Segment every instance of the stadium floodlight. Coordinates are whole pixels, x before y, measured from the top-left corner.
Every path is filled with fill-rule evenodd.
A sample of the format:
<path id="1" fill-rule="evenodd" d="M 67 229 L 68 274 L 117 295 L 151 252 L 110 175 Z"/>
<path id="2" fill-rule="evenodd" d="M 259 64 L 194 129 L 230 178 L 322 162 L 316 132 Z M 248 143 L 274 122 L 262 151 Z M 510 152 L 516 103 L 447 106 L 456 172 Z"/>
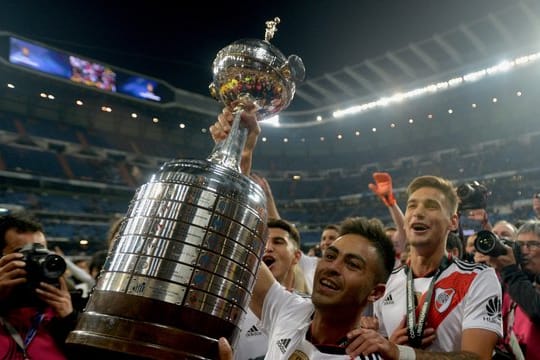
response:
<path id="1" fill-rule="evenodd" d="M 465 83 L 475 82 L 491 76 L 506 72 L 516 67 L 530 64 L 540 59 L 540 52 L 539 52 L 509 60 L 505 60 L 493 66 L 475 71 L 461 76 L 454 77 L 445 81 L 440 82 L 411 90 L 406 92 L 402 92 L 389 96 L 382 97 L 377 100 L 353 106 L 333 112 L 333 117 L 337 119 L 371 110 L 375 108 L 386 107 L 392 104 L 401 102 L 405 100 L 418 97 L 423 95 L 436 93 L 440 91 L 459 86 Z"/>
<path id="2" fill-rule="evenodd" d="M 271 117 L 263 120 L 262 120 L 259 122 L 260 124 L 271 125 L 275 127 L 279 127 L 280 125 L 279 119 L 279 115 L 275 115 Z"/>

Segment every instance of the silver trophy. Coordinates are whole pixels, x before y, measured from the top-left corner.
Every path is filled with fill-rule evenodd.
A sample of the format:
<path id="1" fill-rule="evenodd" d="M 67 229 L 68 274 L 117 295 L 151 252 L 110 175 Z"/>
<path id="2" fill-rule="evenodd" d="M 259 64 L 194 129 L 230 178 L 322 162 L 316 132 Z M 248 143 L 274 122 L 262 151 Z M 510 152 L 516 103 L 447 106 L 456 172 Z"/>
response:
<path id="1" fill-rule="evenodd" d="M 93 358 L 105 354 L 120 358 L 193 359 L 218 359 L 217 340 L 222 335 L 235 345 L 239 334 L 239 324 L 245 315 L 265 244 L 267 215 L 265 195 L 261 187 L 238 171 L 247 131 L 239 125 L 243 105 L 255 106 L 258 120 L 274 115 L 288 106 L 294 95 L 296 82 L 304 79 L 304 67 L 300 58 L 293 55 L 287 58 L 269 42 L 275 32 L 279 18 L 267 22 L 265 40 L 246 39 L 235 42 L 220 51 L 213 63 L 212 95 L 228 106 L 234 106 L 234 121 L 228 138 L 215 146 L 207 161 L 175 160 L 165 163 L 151 179 L 136 191 L 100 276 L 75 330 L 68 335 L 67 343 L 76 358 Z"/>

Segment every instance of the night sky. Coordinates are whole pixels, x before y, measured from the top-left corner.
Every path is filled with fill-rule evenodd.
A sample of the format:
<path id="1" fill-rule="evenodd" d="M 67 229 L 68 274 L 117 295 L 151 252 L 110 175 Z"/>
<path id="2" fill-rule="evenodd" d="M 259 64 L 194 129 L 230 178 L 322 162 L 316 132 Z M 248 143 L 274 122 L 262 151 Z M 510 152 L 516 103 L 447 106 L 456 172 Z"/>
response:
<path id="1" fill-rule="evenodd" d="M 281 22 L 273 42 L 286 56 L 295 53 L 303 58 L 308 78 L 339 70 L 346 65 L 352 65 L 430 37 L 434 34 L 449 30 L 510 6 L 514 0 L 341 0 L 237 1 L 184 1 L 164 0 L 142 1 L 48 1 L 2 0 L 0 10 L 0 31 L 7 31 L 51 46 L 118 67 L 167 81 L 175 87 L 208 95 L 207 89 L 211 79 L 211 65 L 216 53 L 231 42 L 243 38 L 264 38 L 264 22 L 279 15 Z"/>

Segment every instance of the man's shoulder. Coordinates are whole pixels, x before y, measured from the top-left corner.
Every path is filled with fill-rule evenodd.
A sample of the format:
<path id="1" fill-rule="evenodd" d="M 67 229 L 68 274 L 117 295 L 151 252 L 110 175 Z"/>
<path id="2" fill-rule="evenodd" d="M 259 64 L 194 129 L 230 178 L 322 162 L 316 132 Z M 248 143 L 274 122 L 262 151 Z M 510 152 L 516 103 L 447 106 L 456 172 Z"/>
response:
<path id="1" fill-rule="evenodd" d="M 436 288 L 453 288 L 464 296 L 472 292 L 476 295 L 487 294 L 494 294 L 500 291 L 500 282 L 494 269 L 484 264 L 479 264 L 471 263 L 459 260 L 454 260 L 450 266 L 445 270 L 437 280 Z"/>
<path id="2" fill-rule="evenodd" d="M 401 281 L 401 278 L 407 275 L 405 271 L 406 267 L 405 265 L 400 265 L 402 266 L 395 267 L 392 271 L 388 280 L 388 282 L 397 281 Z"/>
<path id="3" fill-rule="evenodd" d="M 452 270 L 467 273 L 474 273 L 489 272 L 494 271 L 492 268 L 485 264 L 479 263 L 473 263 L 469 262 L 459 259 L 454 259 L 450 268 Z"/>

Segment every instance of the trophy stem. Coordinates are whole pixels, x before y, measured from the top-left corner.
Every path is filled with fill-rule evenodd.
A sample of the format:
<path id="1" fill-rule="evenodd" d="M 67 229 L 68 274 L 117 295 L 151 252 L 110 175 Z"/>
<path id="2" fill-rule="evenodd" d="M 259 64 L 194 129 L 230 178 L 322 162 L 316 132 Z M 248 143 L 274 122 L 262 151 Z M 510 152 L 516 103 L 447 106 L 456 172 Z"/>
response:
<path id="1" fill-rule="evenodd" d="M 236 107 L 233 113 L 234 118 L 229 136 L 223 141 L 217 143 L 214 147 L 210 155 L 207 160 L 215 164 L 221 165 L 238 172 L 241 172 L 240 166 L 242 151 L 246 141 L 248 129 L 240 127 L 240 120 L 243 109 Z"/>

